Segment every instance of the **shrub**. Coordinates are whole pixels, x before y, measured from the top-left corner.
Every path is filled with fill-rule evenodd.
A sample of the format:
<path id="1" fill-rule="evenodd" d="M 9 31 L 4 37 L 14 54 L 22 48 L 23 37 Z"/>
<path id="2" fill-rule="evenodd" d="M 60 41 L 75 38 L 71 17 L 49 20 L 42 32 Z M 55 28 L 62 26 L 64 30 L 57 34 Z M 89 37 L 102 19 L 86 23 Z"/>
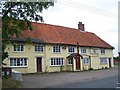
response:
<path id="1" fill-rule="evenodd" d="M 104 67 L 101 68 L 104 69 Z"/>
<path id="2" fill-rule="evenodd" d="M 105 69 L 108 69 L 106 66 Z"/>
<path id="3" fill-rule="evenodd" d="M 89 70 L 93 70 L 93 68 L 89 68 Z"/>

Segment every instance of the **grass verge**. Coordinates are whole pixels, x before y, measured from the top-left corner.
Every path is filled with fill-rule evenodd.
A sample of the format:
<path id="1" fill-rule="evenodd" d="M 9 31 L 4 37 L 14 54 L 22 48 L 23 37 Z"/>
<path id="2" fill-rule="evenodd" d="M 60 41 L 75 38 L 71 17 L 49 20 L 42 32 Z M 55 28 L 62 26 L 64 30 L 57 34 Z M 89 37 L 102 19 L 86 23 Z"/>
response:
<path id="1" fill-rule="evenodd" d="M 5 79 L 7 78 L 3 78 L 2 81 L 2 88 L 19 88 L 19 87 L 21 84 L 21 82 L 16 80 L 14 80 L 11 78 Z"/>

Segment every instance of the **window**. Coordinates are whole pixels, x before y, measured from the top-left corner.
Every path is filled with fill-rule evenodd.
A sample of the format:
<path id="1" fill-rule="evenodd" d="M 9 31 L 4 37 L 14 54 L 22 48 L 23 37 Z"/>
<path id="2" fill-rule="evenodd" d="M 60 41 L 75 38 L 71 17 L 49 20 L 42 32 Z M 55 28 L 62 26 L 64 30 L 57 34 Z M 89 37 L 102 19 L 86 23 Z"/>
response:
<path id="1" fill-rule="evenodd" d="M 73 58 L 68 58 L 68 64 L 73 64 Z"/>
<path id="2" fill-rule="evenodd" d="M 100 63 L 103 64 L 107 64 L 107 58 L 100 58 Z"/>
<path id="3" fill-rule="evenodd" d="M 89 64 L 89 58 L 83 58 L 83 64 Z"/>
<path id="4" fill-rule="evenodd" d="M 81 48 L 81 53 L 86 53 L 86 48 L 84 47 Z"/>
<path id="5" fill-rule="evenodd" d="M 43 52 L 44 50 L 43 51 L 44 47 L 43 45 L 36 44 L 38 45 L 35 45 L 34 49 L 35 47 L 35 52 Z"/>
<path id="6" fill-rule="evenodd" d="M 68 49 L 68 53 L 74 53 L 74 47 L 69 46 Z"/>
<path id="7" fill-rule="evenodd" d="M 105 54 L 105 49 L 103 48 L 101 48 L 101 54 Z"/>
<path id="8" fill-rule="evenodd" d="M 64 59 L 62 58 L 51 58 L 50 62 L 51 60 L 51 66 L 59 66 L 64 65 Z"/>
<path id="9" fill-rule="evenodd" d="M 91 48 L 91 53 L 98 53 L 98 49 L 96 48 Z"/>
<path id="10" fill-rule="evenodd" d="M 15 44 L 13 51 L 17 51 L 21 52 L 24 51 L 24 45 L 22 44 L 17 44 L 16 46 Z"/>
<path id="11" fill-rule="evenodd" d="M 13 67 L 27 67 L 27 58 L 10 58 L 10 66 Z"/>
<path id="12" fill-rule="evenodd" d="M 60 46 L 53 46 L 53 52 L 56 53 L 60 53 L 61 51 L 61 50 Z"/>

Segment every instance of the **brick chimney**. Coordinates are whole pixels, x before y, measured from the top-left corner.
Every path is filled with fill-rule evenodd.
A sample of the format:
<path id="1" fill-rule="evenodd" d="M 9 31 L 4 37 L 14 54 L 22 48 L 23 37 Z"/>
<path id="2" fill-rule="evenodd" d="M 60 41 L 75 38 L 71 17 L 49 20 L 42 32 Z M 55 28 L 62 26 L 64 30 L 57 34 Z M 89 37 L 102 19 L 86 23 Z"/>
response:
<path id="1" fill-rule="evenodd" d="M 83 22 L 79 22 L 78 25 L 78 29 L 81 31 L 85 31 L 84 24 L 81 23 Z"/>

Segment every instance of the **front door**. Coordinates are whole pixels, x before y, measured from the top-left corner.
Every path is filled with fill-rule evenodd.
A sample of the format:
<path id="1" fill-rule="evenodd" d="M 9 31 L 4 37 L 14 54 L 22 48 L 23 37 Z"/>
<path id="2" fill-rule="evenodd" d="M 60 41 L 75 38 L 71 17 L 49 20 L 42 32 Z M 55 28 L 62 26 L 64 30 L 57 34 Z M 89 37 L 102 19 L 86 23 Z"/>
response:
<path id="1" fill-rule="evenodd" d="M 38 72 L 42 72 L 42 57 L 37 57 L 36 59 L 37 71 Z"/>
<path id="2" fill-rule="evenodd" d="M 109 66 L 111 69 L 111 58 L 109 58 Z"/>
<path id="3" fill-rule="evenodd" d="M 77 57 L 76 60 L 76 70 L 80 70 L 80 57 Z"/>

